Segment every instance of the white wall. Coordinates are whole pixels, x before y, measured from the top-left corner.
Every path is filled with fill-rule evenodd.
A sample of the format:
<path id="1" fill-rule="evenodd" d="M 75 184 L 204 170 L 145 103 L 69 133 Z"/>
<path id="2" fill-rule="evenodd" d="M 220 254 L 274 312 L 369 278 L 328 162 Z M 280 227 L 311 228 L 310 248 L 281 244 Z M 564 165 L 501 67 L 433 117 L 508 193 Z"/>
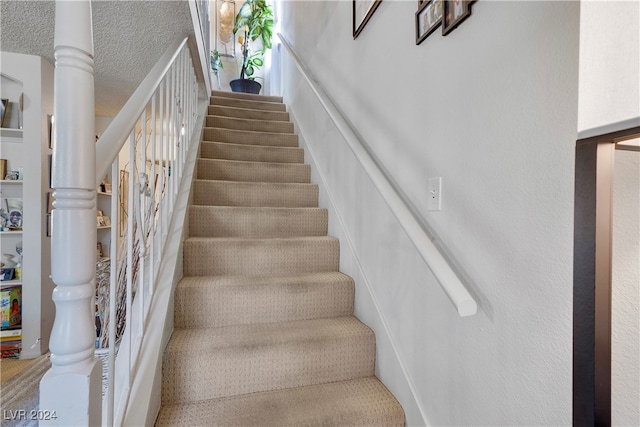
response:
<path id="1" fill-rule="evenodd" d="M 606 1 L 581 1 L 580 36 L 580 71 L 579 130 L 581 131 L 629 119 L 640 118 L 640 1 Z"/>
<path id="2" fill-rule="evenodd" d="M 613 225 L 612 318 L 612 426 L 633 426 L 640 425 L 640 152 L 616 150 L 615 157 L 613 206 Z"/>
<path id="3" fill-rule="evenodd" d="M 377 373 L 404 406 L 409 425 L 565 425 L 571 424 L 573 195 L 574 153 L 577 126 L 579 2 L 476 2 L 471 17 L 445 38 L 437 32 L 416 47 L 413 19 L 418 2 L 384 1 L 355 42 L 351 33 L 351 2 L 286 1 L 278 4 L 282 31 L 342 111 L 456 260 L 480 304 L 478 315 L 460 319 L 451 304 L 293 66 L 284 52 L 282 89 L 314 166 L 314 181 L 322 184 L 321 204 L 331 208 L 330 232 L 341 238 L 341 269 L 356 278 L 356 314 L 377 332 Z M 428 177 L 443 177 L 442 211 L 426 211 Z"/>

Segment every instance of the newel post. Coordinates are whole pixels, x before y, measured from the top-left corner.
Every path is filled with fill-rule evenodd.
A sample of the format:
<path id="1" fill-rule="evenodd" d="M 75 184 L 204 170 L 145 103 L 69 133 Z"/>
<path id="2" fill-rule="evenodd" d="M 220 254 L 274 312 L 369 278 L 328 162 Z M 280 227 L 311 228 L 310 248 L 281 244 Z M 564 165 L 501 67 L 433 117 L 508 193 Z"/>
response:
<path id="1" fill-rule="evenodd" d="M 56 426 L 92 426 L 101 424 L 101 364 L 94 356 L 95 329 L 94 318 L 96 232 L 95 141 L 95 119 L 92 19 L 90 0 L 66 1 L 56 0 L 54 50 L 55 54 L 54 107 L 55 127 L 53 157 L 52 185 L 54 189 L 54 210 L 52 214 L 52 278 L 56 286 L 52 294 L 57 310 L 50 341 L 52 367 L 40 382 L 40 411 L 55 412 L 55 418 L 40 421 L 40 425 Z"/>

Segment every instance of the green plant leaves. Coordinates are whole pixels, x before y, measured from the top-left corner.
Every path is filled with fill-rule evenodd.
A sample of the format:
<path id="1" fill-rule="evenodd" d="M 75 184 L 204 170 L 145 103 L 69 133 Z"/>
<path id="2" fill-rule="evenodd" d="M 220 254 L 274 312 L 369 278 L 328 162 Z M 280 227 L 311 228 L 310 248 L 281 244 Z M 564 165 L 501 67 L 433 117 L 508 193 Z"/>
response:
<path id="1" fill-rule="evenodd" d="M 247 0 L 240 8 L 237 14 L 233 32 L 235 34 L 247 26 L 246 38 L 252 41 L 261 40 L 262 44 L 262 48 L 250 55 L 248 46 L 245 41 L 243 72 L 248 76 L 253 75 L 256 69 L 264 65 L 262 57 L 267 49 L 272 49 L 272 41 L 274 20 L 273 9 L 267 4 L 267 0 Z"/>

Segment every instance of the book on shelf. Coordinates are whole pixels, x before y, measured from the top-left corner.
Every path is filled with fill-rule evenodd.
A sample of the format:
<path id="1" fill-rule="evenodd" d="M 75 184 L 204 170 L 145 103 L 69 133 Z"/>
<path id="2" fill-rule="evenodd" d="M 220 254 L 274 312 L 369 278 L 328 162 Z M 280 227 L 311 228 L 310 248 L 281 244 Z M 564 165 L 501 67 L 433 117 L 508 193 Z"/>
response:
<path id="1" fill-rule="evenodd" d="M 12 341 L 1 341 L 0 344 L 0 351 L 9 351 L 18 350 L 19 352 L 21 345 L 21 340 L 14 340 Z"/>
<path id="2" fill-rule="evenodd" d="M 0 314 L 1 322 L 0 327 L 3 329 L 19 329 L 21 326 L 21 321 L 22 297 L 21 299 L 22 290 L 22 286 L 15 286 L 9 287 L 0 290 Z"/>
<path id="3" fill-rule="evenodd" d="M 18 345 L 10 348 L 4 349 L 4 347 L 3 346 L 0 350 L 0 359 L 19 359 L 20 357 L 20 346 L 18 342 Z"/>
<path id="4" fill-rule="evenodd" d="M 9 329 L 3 330 L 5 329 L 1 330 L 0 331 L 0 342 L 11 341 L 20 340 L 21 338 L 21 329 Z"/>

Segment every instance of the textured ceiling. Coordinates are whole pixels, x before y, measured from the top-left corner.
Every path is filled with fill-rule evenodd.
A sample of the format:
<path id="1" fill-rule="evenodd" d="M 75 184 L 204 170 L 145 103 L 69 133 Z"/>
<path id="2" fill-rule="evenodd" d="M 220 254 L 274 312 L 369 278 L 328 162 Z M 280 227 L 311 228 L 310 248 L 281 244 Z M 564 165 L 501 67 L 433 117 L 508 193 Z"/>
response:
<path id="1" fill-rule="evenodd" d="M 188 1 L 146 1 L 142 0 L 97 1 L 93 0 L 92 5 L 94 36 L 94 56 L 96 115 L 103 116 L 114 116 L 171 43 L 179 37 L 193 34 L 193 28 Z M 53 1 L 11 1 L 1 0 L 0 5 L 0 49 L 4 51 L 42 56 L 53 64 L 54 60 L 53 43 L 55 6 Z"/>

